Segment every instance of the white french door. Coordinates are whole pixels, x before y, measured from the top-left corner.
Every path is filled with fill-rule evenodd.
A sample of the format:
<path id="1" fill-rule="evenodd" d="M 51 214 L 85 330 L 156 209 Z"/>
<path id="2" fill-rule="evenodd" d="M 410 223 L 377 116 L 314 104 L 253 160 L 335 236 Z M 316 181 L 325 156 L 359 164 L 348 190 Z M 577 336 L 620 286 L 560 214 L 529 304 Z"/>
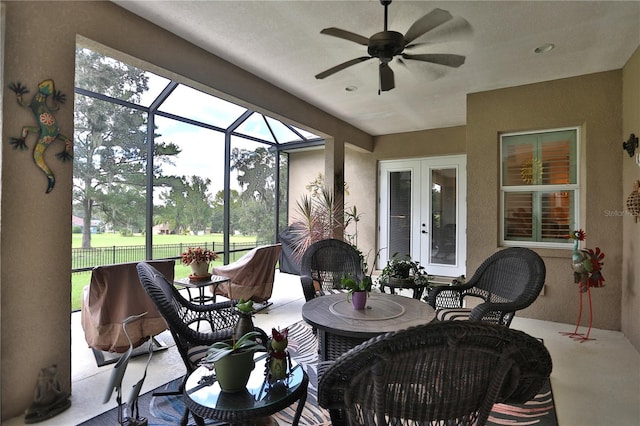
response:
<path id="1" fill-rule="evenodd" d="M 380 227 L 379 240 L 381 269 L 396 252 L 400 256 L 409 254 L 413 260 L 418 260 L 429 274 L 455 277 L 466 273 L 466 155 L 406 160 L 380 161 L 380 203 L 379 207 Z"/>

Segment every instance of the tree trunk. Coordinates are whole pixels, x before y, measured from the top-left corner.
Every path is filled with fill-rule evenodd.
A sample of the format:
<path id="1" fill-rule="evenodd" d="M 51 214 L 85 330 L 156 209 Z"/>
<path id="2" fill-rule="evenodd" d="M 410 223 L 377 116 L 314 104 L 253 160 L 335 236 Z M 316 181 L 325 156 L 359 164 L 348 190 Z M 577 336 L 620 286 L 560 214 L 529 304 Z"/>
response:
<path id="1" fill-rule="evenodd" d="M 83 219 L 82 240 L 82 248 L 86 249 L 91 248 L 91 229 L 92 201 L 87 196 L 83 201 L 83 207 L 84 215 Z"/>

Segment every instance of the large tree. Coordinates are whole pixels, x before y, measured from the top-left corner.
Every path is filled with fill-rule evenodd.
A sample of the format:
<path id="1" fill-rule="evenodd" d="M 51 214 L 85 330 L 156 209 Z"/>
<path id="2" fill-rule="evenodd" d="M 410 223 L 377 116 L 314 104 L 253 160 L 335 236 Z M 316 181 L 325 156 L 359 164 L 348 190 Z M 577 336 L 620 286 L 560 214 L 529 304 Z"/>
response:
<path id="1" fill-rule="evenodd" d="M 211 224 L 213 215 L 212 202 L 211 197 L 208 192 L 212 180 L 203 178 L 194 175 L 189 178 L 185 177 L 171 179 L 168 184 L 171 188 L 168 192 L 160 195 L 163 205 L 156 208 L 156 223 L 167 223 L 171 229 L 179 233 L 184 233 L 188 231 L 195 233 L 205 230 Z"/>
<path id="2" fill-rule="evenodd" d="M 145 218 L 145 187 L 147 156 L 147 114 L 139 110 L 89 96 L 77 94 L 75 99 L 74 168 L 74 204 L 81 207 L 84 222 L 82 247 L 91 248 L 90 220 L 97 215 L 93 208 L 98 208 L 101 218 L 117 229 L 142 228 Z M 148 90 L 148 77 L 144 71 L 87 49 L 78 48 L 76 52 L 76 86 L 93 92 L 139 105 L 142 95 Z M 160 176 L 160 163 L 163 159 L 180 153 L 176 146 L 170 144 L 154 144 L 154 175 Z"/>
<path id="3" fill-rule="evenodd" d="M 285 190 L 276 195 L 276 158 L 277 152 L 267 148 L 260 147 L 252 151 L 234 148 L 231 154 L 231 169 L 239 171 L 237 180 L 243 190 L 240 195 L 240 199 L 243 213 L 234 224 L 244 234 L 257 234 L 259 241 L 271 241 L 274 237 L 274 214 L 276 201 L 280 202 L 281 208 L 286 209 L 285 200 Z M 286 156 L 281 156 L 280 173 L 281 187 L 286 188 Z M 286 225 L 286 216 L 281 216 L 285 219 L 281 221 L 280 226 Z"/>
<path id="4" fill-rule="evenodd" d="M 215 195 L 213 202 L 213 206 L 211 228 L 212 233 L 224 233 L 224 191 L 220 190 Z M 239 227 L 240 217 L 243 213 L 241 200 L 241 196 L 237 190 L 233 189 L 230 192 L 230 198 L 229 202 L 231 219 L 230 217 L 231 228 L 230 230 L 233 235 L 236 231 L 241 232 L 243 231 Z"/>

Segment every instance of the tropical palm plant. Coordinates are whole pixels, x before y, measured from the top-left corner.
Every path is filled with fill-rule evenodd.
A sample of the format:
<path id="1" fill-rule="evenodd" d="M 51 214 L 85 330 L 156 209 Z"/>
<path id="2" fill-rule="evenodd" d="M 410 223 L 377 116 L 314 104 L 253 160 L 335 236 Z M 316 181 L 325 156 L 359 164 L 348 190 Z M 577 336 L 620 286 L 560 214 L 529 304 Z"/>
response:
<path id="1" fill-rule="evenodd" d="M 337 219 L 338 210 L 335 202 L 335 198 L 331 189 L 325 186 L 314 195 L 303 195 L 297 203 L 295 212 L 296 216 L 295 220 L 291 223 L 290 228 L 294 236 L 293 245 L 293 250 L 298 262 L 310 245 L 317 241 L 329 238 L 333 238 L 335 231 L 342 226 Z"/>

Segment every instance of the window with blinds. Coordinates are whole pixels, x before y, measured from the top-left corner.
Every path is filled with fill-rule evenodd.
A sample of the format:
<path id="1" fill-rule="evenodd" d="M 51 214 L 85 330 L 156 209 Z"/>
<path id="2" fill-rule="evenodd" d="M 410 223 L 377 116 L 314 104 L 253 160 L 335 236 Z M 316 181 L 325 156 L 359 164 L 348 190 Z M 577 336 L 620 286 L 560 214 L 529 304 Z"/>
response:
<path id="1" fill-rule="evenodd" d="M 501 175 L 502 227 L 502 244 L 507 245 L 519 245 L 554 246 L 570 244 L 566 237 L 572 229 L 576 229 L 576 223 L 579 192 L 577 147 L 578 129 L 565 129 L 553 131 L 534 133 L 506 134 L 501 136 L 501 153 L 502 171 Z"/>

